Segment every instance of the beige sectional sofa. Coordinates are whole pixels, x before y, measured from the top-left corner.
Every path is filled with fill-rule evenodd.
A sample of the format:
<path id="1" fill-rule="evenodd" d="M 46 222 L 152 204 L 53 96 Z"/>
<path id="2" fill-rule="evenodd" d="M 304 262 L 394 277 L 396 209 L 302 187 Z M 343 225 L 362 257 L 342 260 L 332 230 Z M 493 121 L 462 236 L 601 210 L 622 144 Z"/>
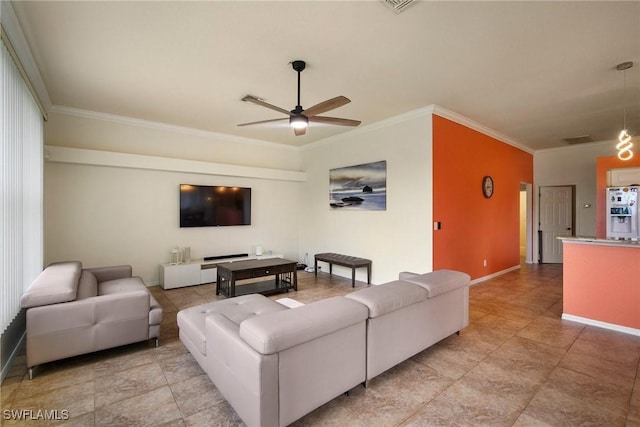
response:
<path id="1" fill-rule="evenodd" d="M 343 297 L 334 297 L 290 309 L 261 295 L 253 294 L 214 302 L 182 310 L 177 315 L 180 338 L 222 394 L 248 426 L 286 426 L 327 402 L 361 383 L 366 385 L 369 380 L 442 339 L 468 326 L 468 288 L 471 278 L 465 273 L 443 270 L 425 274 L 402 273 L 400 280 L 359 290 Z"/>
<path id="2" fill-rule="evenodd" d="M 128 265 L 83 269 L 79 261 L 50 264 L 33 282 L 21 297 L 21 306 L 26 309 L 27 326 L 26 337 L 26 355 L 30 378 L 33 374 L 33 366 L 68 357 L 155 338 L 157 345 L 163 313 L 162 308 L 149 292 L 141 278 L 132 276 L 132 268 Z"/>
<path id="3" fill-rule="evenodd" d="M 367 381 L 428 347 L 468 326 L 468 287 L 471 279 L 467 274 L 448 270 L 442 270 L 426 274 L 400 273 L 400 280 L 377 286 L 366 288 L 352 293 L 346 296 L 368 306 L 369 316 L 367 324 Z"/>

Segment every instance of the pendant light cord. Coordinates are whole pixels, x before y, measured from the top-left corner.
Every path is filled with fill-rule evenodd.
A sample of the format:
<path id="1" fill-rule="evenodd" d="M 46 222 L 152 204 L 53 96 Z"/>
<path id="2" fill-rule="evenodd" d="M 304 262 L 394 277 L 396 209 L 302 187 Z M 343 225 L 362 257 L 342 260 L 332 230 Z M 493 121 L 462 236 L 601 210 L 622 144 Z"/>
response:
<path id="1" fill-rule="evenodd" d="M 623 72 L 623 129 L 627 129 L 626 126 L 626 78 L 626 74 L 627 70 L 626 68 Z"/>

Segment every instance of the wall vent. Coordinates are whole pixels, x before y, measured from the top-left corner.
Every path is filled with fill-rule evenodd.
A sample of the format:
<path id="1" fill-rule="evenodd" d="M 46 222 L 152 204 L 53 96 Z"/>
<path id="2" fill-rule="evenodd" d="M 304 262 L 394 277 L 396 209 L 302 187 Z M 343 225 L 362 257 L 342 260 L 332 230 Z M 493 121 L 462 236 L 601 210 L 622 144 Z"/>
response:
<path id="1" fill-rule="evenodd" d="M 412 4 L 415 0 L 381 0 L 382 2 L 390 8 L 396 13 L 399 13 L 405 10 L 408 6 Z"/>
<path id="2" fill-rule="evenodd" d="M 569 138 L 564 138 L 563 140 L 567 143 L 571 145 L 588 143 L 595 142 L 594 138 L 592 136 L 588 135 L 584 135 L 584 136 L 573 137 Z"/>

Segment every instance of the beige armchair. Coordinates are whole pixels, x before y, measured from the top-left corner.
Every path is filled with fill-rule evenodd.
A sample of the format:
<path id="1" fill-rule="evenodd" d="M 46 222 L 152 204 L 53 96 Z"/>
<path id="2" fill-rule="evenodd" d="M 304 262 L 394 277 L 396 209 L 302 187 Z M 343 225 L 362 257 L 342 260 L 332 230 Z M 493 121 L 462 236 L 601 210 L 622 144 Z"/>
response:
<path id="1" fill-rule="evenodd" d="M 84 269 L 79 261 L 51 264 L 38 276 L 22 296 L 21 304 L 27 311 L 26 352 L 30 378 L 33 374 L 33 367 L 43 363 L 154 338 L 157 346 L 163 312 L 162 308 L 149 292 L 141 278 L 132 276 L 132 269 L 129 265 Z"/>

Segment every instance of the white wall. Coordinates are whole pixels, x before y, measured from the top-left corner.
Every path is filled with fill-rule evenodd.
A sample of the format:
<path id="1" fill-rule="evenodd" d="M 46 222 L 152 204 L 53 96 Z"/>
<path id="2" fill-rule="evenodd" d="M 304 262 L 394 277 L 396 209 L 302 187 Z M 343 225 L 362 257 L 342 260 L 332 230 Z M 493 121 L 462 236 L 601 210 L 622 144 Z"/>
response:
<path id="1" fill-rule="evenodd" d="M 308 263 L 313 264 L 313 254 L 321 252 L 335 252 L 372 259 L 372 283 L 378 284 L 397 279 L 400 271 L 428 272 L 432 270 L 432 188 L 431 109 L 427 108 L 346 133 L 303 148 L 302 153 L 303 169 L 308 176 L 302 187 L 300 203 L 301 207 L 300 256 L 309 255 Z M 351 211 L 329 208 L 329 169 L 372 162 L 387 160 L 387 211 Z M 335 266 L 334 274 L 351 278 L 351 270 Z M 358 269 L 357 280 L 367 281 L 365 269 Z"/>
<path id="2" fill-rule="evenodd" d="M 571 185 L 575 186 L 576 209 L 575 213 L 576 221 L 575 234 L 581 236 L 596 236 L 596 161 L 598 157 L 607 157 L 616 155 L 615 142 L 609 141 L 597 143 L 577 145 L 554 149 L 535 151 L 534 156 L 534 172 L 535 194 L 539 194 L 539 188 L 545 186 L 556 186 Z M 534 225 L 539 223 L 538 197 L 534 197 Z M 537 237 L 534 241 L 534 253 L 538 253 Z"/>
<path id="3" fill-rule="evenodd" d="M 310 265 L 316 252 L 339 252 L 373 259 L 373 284 L 397 279 L 398 272 L 407 270 L 423 272 L 432 270 L 431 107 L 379 122 L 300 149 L 252 141 L 225 140 L 224 136 L 163 125 L 73 110 L 54 110 L 48 123 L 45 142 L 49 146 L 50 158 L 45 164 L 45 263 L 78 258 L 87 266 L 127 263 L 149 284 L 158 283 L 158 264 L 168 261 L 169 252 L 175 245 L 192 247 L 192 257 L 251 252 L 258 243 L 265 249 L 283 253 L 287 258 L 303 260 L 307 252 Z M 180 183 L 245 186 L 253 189 L 252 226 L 185 229 L 178 228 L 178 187 Z M 328 206 L 329 169 L 381 160 L 387 160 L 387 211 L 335 211 Z M 249 173 L 219 174 L 214 166 L 211 173 L 199 173 L 208 163 L 234 165 L 238 170 L 249 165 Z M 334 273 L 350 278 L 350 270 L 335 266 Z M 183 159 L 198 160 L 191 171 L 181 163 Z M 365 271 L 359 270 L 357 280 L 366 280 Z M 277 179 L 268 178 L 271 167 Z M 307 181 L 291 175 L 302 174 Z"/>
<path id="4" fill-rule="evenodd" d="M 54 261 L 78 259 L 87 267 L 117 264 L 132 264 L 136 275 L 140 275 L 148 285 L 158 283 L 160 264 L 169 260 L 169 251 L 177 245 L 191 247 L 192 258 L 214 255 L 253 252 L 256 244 L 262 245 L 265 251 L 272 250 L 295 260 L 298 254 L 300 179 L 288 177 L 298 174 L 300 163 L 297 149 L 235 141 L 233 150 L 228 150 L 229 141 L 220 141 L 207 135 L 194 135 L 169 128 L 135 125 L 92 118 L 70 117 L 53 114 L 44 138 L 52 153 L 45 165 L 44 185 L 45 205 L 45 265 Z M 179 187 L 180 183 L 252 187 L 252 226 L 179 228 Z M 207 162 L 192 162 L 195 166 L 191 172 L 180 160 L 178 151 L 184 153 L 200 152 L 199 159 L 237 160 L 230 173 L 219 174 L 215 172 L 224 169 L 211 162 L 211 173 L 200 173 Z M 127 140 L 126 153 L 143 153 L 145 156 L 92 151 L 87 155 L 84 149 L 102 149 L 109 140 L 114 140 L 114 147 L 121 148 L 118 141 Z M 147 155 L 168 155 L 173 150 L 174 159 L 164 159 Z M 102 165 L 94 161 L 97 156 L 109 160 Z M 241 161 L 245 156 L 250 167 L 243 169 Z M 272 175 L 283 179 L 263 178 L 265 171 Z M 153 149 L 155 141 L 162 141 L 156 154 Z M 286 164 L 290 170 L 265 168 L 276 168 Z M 66 144 L 75 149 L 58 149 Z M 119 158 L 127 167 L 117 166 Z"/>

